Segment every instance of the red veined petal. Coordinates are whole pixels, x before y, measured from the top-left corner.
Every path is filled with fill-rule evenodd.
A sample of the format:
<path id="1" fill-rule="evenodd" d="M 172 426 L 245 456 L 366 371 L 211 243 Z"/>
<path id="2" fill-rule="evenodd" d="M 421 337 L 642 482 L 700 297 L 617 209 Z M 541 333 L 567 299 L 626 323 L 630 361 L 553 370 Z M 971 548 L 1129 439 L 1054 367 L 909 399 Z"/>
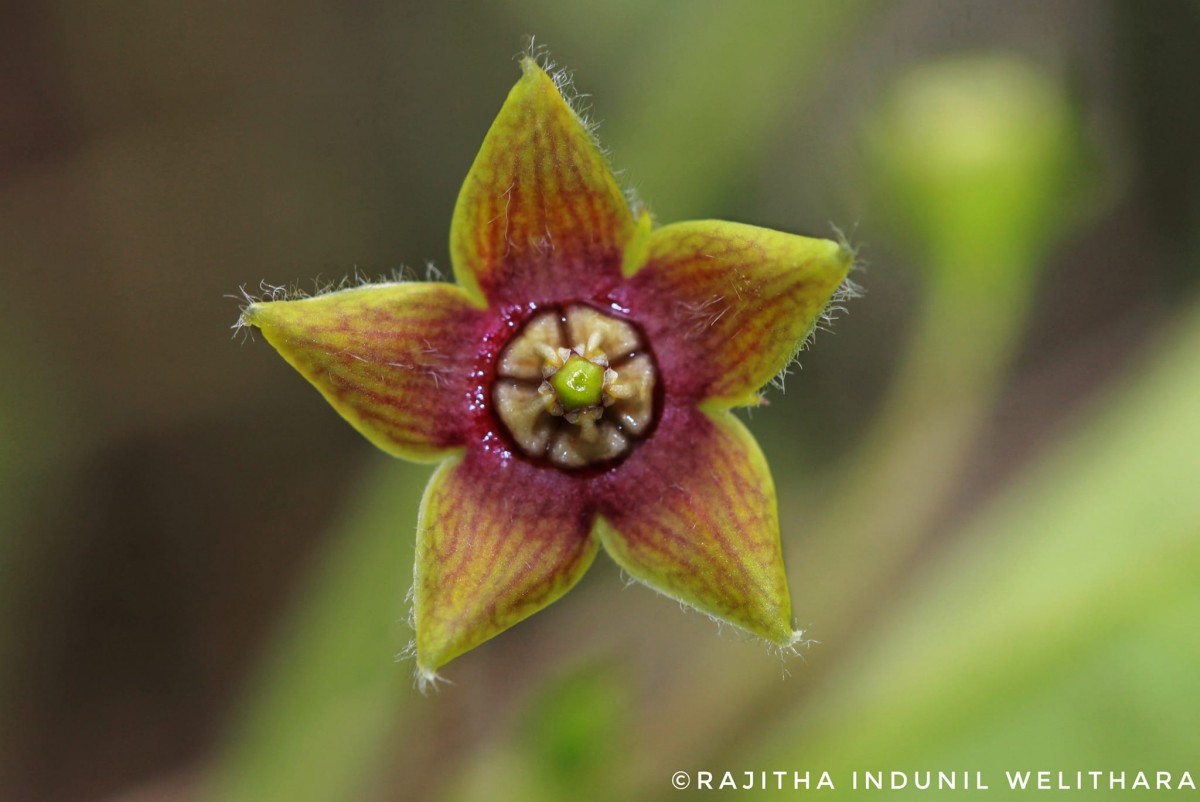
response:
<path id="1" fill-rule="evenodd" d="M 463 444 L 469 375 L 476 358 L 479 314 L 461 288 L 450 284 L 412 282 L 372 285 L 291 301 L 271 301 L 252 304 L 243 313 L 242 322 L 257 327 L 282 356 L 319 390 L 333 407 L 376 446 L 393 455 L 417 461 L 434 461 Z"/>
<path id="2" fill-rule="evenodd" d="M 535 467 L 519 459 L 500 461 L 485 452 L 470 451 L 461 459 L 452 459 L 438 468 L 426 489 L 419 518 L 414 593 L 417 663 L 422 679 L 432 678 L 437 668 L 555 601 L 578 581 L 592 561 L 598 546 L 590 534 L 592 516 L 581 494 L 572 491 L 570 478 L 558 471 Z"/>
<path id="3" fill-rule="evenodd" d="M 451 256 L 457 280 L 481 303 L 526 302 L 581 294 L 619 279 L 623 247 L 634 229 L 630 210 L 598 146 L 552 80 L 531 58 L 522 61 L 523 76 L 512 90 L 489 131 L 460 192 L 451 226 Z"/>
<path id="4" fill-rule="evenodd" d="M 619 468 L 611 490 L 601 502 L 598 532 L 603 546 L 620 566 L 634 578 L 667 595 L 778 644 L 789 645 L 797 638 L 791 627 L 790 597 L 783 566 L 774 486 L 764 458 L 749 431 L 726 410 L 707 412 L 691 407 L 667 408 L 654 436 Z"/>
<path id="5" fill-rule="evenodd" d="M 757 403 L 757 391 L 786 366 L 796 354 L 850 268 L 853 255 L 847 247 L 828 240 L 814 239 L 741 224 L 718 221 L 693 221 L 664 226 L 650 233 L 646 259 L 631 279 L 630 302 L 656 352 L 667 390 L 677 399 L 689 399 L 727 407 Z"/>

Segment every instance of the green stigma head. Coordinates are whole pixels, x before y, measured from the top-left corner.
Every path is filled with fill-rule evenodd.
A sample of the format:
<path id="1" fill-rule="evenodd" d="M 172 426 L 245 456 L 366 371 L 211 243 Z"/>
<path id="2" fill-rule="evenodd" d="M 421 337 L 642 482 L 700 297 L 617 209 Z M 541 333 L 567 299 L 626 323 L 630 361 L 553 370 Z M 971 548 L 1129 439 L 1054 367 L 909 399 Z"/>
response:
<path id="1" fill-rule="evenodd" d="M 576 354 L 572 354 L 562 367 L 548 379 L 564 411 L 568 412 L 587 407 L 597 406 L 601 403 L 605 368 L 590 361 Z"/>

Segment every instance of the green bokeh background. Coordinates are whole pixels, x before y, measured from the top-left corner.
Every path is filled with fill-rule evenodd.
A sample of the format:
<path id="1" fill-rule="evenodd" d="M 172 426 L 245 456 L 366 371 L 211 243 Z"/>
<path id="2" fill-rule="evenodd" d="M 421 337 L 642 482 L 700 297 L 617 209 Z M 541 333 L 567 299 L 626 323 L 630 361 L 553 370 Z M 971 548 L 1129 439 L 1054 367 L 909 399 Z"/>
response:
<path id="1" fill-rule="evenodd" d="M 1200 2 L 941 2 L 406 2 L 96 3 L 15 1 L 0 12 L 0 611 L 0 798 L 16 800 L 656 800 L 720 795 L 671 788 L 672 772 L 826 771 L 849 798 L 851 771 L 981 771 L 1000 800 L 1004 770 L 1200 772 L 1200 55 Z M 445 667 L 448 686 L 422 697 L 403 659 L 416 507 L 430 468 L 393 461 L 371 448 L 262 342 L 231 336 L 239 288 L 448 266 L 446 239 L 456 191 L 510 85 L 529 34 L 574 73 L 621 177 L 663 222 L 713 216 L 825 237 L 843 229 L 866 263 L 853 277 L 866 288 L 763 407 L 746 416 L 774 469 L 796 620 L 817 641 L 790 659 L 633 585 L 604 557 L 562 602 Z M 723 795 L 770 800 L 792 793 L 762 788 Z"/>

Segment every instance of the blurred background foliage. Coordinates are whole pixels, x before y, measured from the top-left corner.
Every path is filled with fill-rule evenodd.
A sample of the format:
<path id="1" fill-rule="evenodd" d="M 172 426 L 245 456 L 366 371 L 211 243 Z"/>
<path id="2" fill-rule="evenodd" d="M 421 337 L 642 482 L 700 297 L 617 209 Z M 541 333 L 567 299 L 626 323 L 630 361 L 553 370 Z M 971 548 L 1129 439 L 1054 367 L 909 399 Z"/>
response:
<path id="1" fill-rule="evenodd" d="M 96 3 L 15 1 L 0 9 L 0 371 L 0 798 L 17 800 L 686 799 L 669 786 L 672 771 L 829 771 L 845 794 L 851 769 L 989 772 L 995 796 L 1003 769 L 1200 771 L 1200 298 L 1200 3 L 1123 0 L 820 2 L 406 2 Z M 238 288 L 446 264 L 446 237 L 456 190 L 518 70 L 513 59 L 531 33 L 575 73 L 617 169 L 662 221 L 714 216 L 829 237 L 836 223 L 862 250 L 866 291 L 750 422 L 774 468 L 796 618 L 819 643 L 788 660 L 634 586 L 603 558 L 568 598 L 450 665 L 441 692 L 421 697 L 403 660 L 416 505 L 430 469 L 386 459 L 352 431 L 263 343 L 229 337 Z"/>

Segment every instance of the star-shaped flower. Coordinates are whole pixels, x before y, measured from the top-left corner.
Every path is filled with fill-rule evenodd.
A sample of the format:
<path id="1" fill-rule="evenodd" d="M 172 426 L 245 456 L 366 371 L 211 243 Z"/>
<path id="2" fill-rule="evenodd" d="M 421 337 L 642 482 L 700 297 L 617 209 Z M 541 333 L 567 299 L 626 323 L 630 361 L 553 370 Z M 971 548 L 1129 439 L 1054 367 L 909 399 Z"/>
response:
<path id="1" fill-rule="evenodd" d="M 852 265 L 846 246 L 729 222 L 693 221 L 655 228 L 645 211 L 632 212 L 594 140 L 547 73 L 525 58 L 522 75 L 489 131 L 458 198 L 451 226 L 451 257 L 458 284 L 413 282 L 373 284 L 305 299 L 251 303 L 242 315 L 372 443 L 401 459 L 441 462 L 425 491 L 418 520 L 413 602 L 419 678 L 432 679 L 437 668 L 561 597 L 587 570 L 600 545 L 632 577 L 675 599 L 785 647 L 795 642 L 772 479 L 758 445 L 730 408 L 760 403 L 759 389 L 790 363 Z"/>

